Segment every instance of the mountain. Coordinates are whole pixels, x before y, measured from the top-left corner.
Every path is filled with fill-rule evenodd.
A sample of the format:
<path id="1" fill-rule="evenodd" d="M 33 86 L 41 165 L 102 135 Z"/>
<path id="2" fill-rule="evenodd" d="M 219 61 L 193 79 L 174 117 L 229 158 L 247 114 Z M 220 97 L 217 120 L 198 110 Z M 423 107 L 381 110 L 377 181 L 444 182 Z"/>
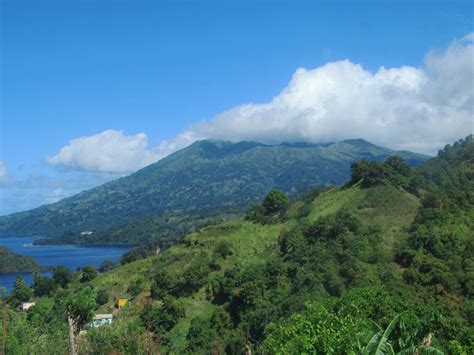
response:
<path id="1" fill-rule="evenodd" d="M 292 202 L 270 210 L 264 200 L 259 206 L 264 208 L 263 224 L 253 216 L 204 227 L 189 234 L 181 243 L 150 257 L 121 265 L 92 279 L 84 277 L 84 270 L 77 270 L 69 285 L 54 285 L 46 293 L 40 284 L 32 286 L 38 307 L 27 314 L 11 313 L 8 343 L 13 353 L 68 353 L 67 322 L 64 315 L 68 307 L 83 310 L 82 315 L 114 313 L 113 324 L 94 329 L 87 329 L 80 341 L 80 353 L 144 353 L 151 348 L 163 353 L 190 354 L 297 354 L 306 353 L 329 354 L 474 354 L 473 314 L 474 280 L 474 142 L 470 137 L 444 150 L 414 171 L 394 157 L 384 163 L 362 162 L 353 166 L 349 183 L 322 191 L 315 190 Z M 128 305 L 120 310 L 115 307 L 118 298 L 128 298 Z"/>
<path id="2" fill-rule="evenodd" d="M 135 220 L 161 215 L 163 225 L 169 222 L 166 214 L 197 214 L 200 219 L 202 210 L 205 218 L 226 207 L 233 211 L 239 211 L 250 203 L 260 200 L 271 188 L 277 187 L 291 194 L 303 191 L 314 185 L 338 185 L 348 180 L 351 163 L 362 158 L 380 161 L 394 154 L 400 155 L 412 166 L 416 166 L 427 160 L 426 156 L 409 152 L 399 152 L 377 146 L 360 139 L 354 139 L 332 144 L 318 145 L 303 143 L 286 143 L 278 145 L 266 145 L 254 142 L 243 142 L 235 143 L 204 140 L 196 143 L 130 175 L 54 203 L 28 211 L 0 217 L 0 235 L 31 235 L 54 236 L 91 230 L 101 230 L 122 225 Z"/>

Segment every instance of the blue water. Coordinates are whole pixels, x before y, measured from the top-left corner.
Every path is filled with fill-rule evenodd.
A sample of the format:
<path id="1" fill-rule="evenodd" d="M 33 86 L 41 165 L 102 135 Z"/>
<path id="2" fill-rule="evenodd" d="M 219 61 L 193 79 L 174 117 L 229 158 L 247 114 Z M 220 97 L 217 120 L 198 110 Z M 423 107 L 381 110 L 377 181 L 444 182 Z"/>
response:
<path id="1" fill-rule="evenodd" d="M 28 256 L 33 256 L 38 263 L 43 267 L 62 266 L 74 271 L 79 267 L 83 267 L 87 264 L 92 264 L 97 268 L 105 260 L 117 261 L 130 248 L 122 247 L 81 247 L 69 245 L 33 245 L 34 238 L 4 237 L 0 237 L 0 246 L 4 246 L 16 253 Z M 7 287 L 7 293 L 11 291 L 14 281 L 18 275 L 22 276 L 27 284 L 31 284 L 32 280 L 32 273 L 0 273 L 0 287 Z M 42 273 L 45 275 L 50 275 L 50 273 Z"/>

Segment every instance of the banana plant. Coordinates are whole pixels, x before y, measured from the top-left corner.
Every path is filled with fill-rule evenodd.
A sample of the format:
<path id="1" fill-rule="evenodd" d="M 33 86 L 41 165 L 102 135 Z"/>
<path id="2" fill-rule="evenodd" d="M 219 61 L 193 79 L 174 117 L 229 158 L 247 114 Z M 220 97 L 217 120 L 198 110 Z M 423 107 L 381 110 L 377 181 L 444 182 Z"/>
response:
<path id="1" fill-rule="evenodd" d="M 390 336 L 400 322 L 401 314 L 394 317 L 385 330 L 380 330 L 374 334 L 366 346 L 362 349 L 361 354 L 364 355 L 430 355 L 443 355 L 443 352 L 429 345 L 422 345 L 412 346 L 395 353 L 394 349 L 389 341 Z"/>
<path id="2" fill-rule="evenodd" d="M 384 331 L 381 330 L 374 334 L 366 346 L 362 349 L 362 355 L 394 355 L 395 353 L 388 339 L 390 335 L 397 325 L 399 321 L 401 314 L 398 314 L 390 323 Z"/>

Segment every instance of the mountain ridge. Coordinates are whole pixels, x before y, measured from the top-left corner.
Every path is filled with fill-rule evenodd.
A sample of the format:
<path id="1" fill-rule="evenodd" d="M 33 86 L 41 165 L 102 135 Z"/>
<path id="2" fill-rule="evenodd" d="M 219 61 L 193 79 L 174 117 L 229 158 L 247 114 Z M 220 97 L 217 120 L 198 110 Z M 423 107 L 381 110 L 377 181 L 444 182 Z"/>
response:
<path id="1" fill-rule="evenodd" d="M 363 140 L 348 140 L 330 144 L 286 143 L 271 145 L 248 141 L 233 143 L 225 141 L 201 140 L 154 163 L 134 173 L 51 204 L 42 206 L 32 210 L 0 217 L 0 235 L 31 235 L 56 236 L 66 232 L 103 228 L 120 225 L 133 220 L 169 213 L 195 211 L 212 207 L 234 206 L 238 209 L 260 199 L 273 187 L 278 187 L 290 194 L 305 190 L 314 185 L 338 185 L 348 180 L 350 164 L 354 161 L 364 159 L 382 161 L 390 155 L 399 154 L 412 166 L 416 166 L 427 160 L 427 156 L 409 152 L 399 152 L 377 146 Z"/>

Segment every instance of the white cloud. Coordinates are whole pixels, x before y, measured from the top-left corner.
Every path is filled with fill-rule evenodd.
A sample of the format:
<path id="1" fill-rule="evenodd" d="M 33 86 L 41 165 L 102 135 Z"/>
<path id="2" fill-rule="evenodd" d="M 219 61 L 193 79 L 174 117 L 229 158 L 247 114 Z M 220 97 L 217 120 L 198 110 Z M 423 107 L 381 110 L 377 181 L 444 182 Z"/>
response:
<path id="1" fill-rule="evenodd" d="M 0 178 L 6 177 L 7 175 L 7 171 L 6 166 L 4 162 L 0 160 Z"/>
<path id="2" fill-rule="evenodd" d="M 8 185 L 10 182 L 11 181 L 9 176 L 8 175 L 7 169 L 5 164 L 4 161 L 0 160 L 0 186 L 4 185 Z"/>
<path id="3" fill-rule="evenodd" d="M 235 141 L 250 140 L 272 143 L 287 141 L 308 141 L 318 143 L 343 140 L 349 138 L 363 138 L 376 144 L 398 149 L 408 149 L 421 152 L 432 153 L 441 147 L 473 132 L 474 94 L 474 32 L 459 40 L 455 40 L 445 51 L 428 53 L 421 68 L 406 66 L 395 68 L 382 68 L 373 73 L 348 60 L 333 62 L 311 70 L 301 68 L 296 71 L 287 87 L 268 103 L 242 105 L 219 114 L 211 120 L 195 124 L 173 138 L 152 149 L 148 148 L 146 135 L 125 136 L 122 132 L 110 130 L 96 135 L 73 140 L 54 157 L 48 159 L 49 164 L 78 169 L 106 172 L 129 172 L 144 166 L 188 145 L 198 139 L 212 138 Z"/>
<path id="4" fill-rule="evenodd" d="M 375 74 L 348 60 L 333 62 L 312 70 L 298 69 L 285 89 L 268 103 L 243 105 L 217 115 L 213 120 L 190 127 L 183 135 L 199 138 L 210 138 L 233 140 L 255 140 L 267 142 L 296 141 L 328 142 L 351 138 L 364 138 L 374 143 L 396 148 L 410 149 L 423 152 L 431 152 L 473 132 L 474 82 L 474 33 L 455 41 L 442 53 L 429 52 L 421 69 L 408 66 L 387 69 L 382 66 Z M 179 135 L 173 143 L 183 141 Z"/>
<path id="5" fill-rule="evenodd" d="M 124 135 L 122 131 L 108 130 L 95 135 L 77 138 L 70 141 L 69 144 L 62 148 L 56 156 L 46 158 L 47 164 L 58 166 L 62 166 L 78 170 L 94 171 L 99 172 L 126 173 L 136 170 L 153 162 L 161 158 L 156 152 L 148 148 L 147 136 L 143 133 L 128 136 Z"/>

